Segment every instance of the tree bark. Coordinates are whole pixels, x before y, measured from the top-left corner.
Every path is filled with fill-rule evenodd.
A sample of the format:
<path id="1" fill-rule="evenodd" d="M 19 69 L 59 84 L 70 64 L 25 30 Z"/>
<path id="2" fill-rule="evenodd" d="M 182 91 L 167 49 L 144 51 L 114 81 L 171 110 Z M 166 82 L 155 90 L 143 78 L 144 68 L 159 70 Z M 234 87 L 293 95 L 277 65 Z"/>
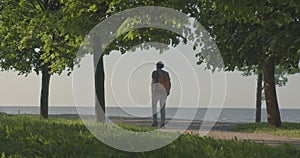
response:
<path id="1" fill-rule="evenodd" d="M 99 37 L 95 36 L 93 36 L 93 44 L 94 54 L 93 58 L 94 58 L 95 78 L 95 112 L 96 120 L 97 122 L 102 121 L 100 122 L 105 122 L 105 76 L 104 67 L 103 54 L 102 50 L 101 41 Z"/>
<path id="2" fill-rule="evenodd" d="M 256 118 L 255 122 L 261 122 L 261 112 L 262 96 L 262 85 L 263 75 L 262 73 L 258 73 L 257 86 L 257 90 L 256 95 L 257 93 L 256 100 Z"/>
<path id="3" fill-rule="evenodd" d="M 274 75 L 275 71 L 275 67 L 274 58 L 273 56 L 265 62 L 264 67 L 264 84 L 266 100 L 267 113 L 268 123 L 269 127 L 280 127 L 281 125 L 281 121 L 278 103 L 276 91 Z"/>
<path id="4" fill-rule="evenodd" d="M 42 68 L 42 83 L 41 87 L 40 102 L 40 116 L 45 119 L 49 118 L 48 117 L 48 111 L 49 95 L 49 89 L 51 74 L 49 74 L 49 63 L 46 63 Z"/>

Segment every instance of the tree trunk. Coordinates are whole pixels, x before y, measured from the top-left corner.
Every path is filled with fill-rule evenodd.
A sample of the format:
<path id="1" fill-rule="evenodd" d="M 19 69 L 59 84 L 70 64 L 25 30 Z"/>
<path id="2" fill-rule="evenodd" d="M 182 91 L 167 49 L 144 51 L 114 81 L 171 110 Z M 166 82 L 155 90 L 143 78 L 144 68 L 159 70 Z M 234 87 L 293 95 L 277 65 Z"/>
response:
<path id="1" fill-rule="evenodd" d="M 274 57 L 273 56 L 265 62 L 264 67 L 264 84 L 266 100 L 267 113 L 268 123 L 269 127 L 280 127 L 281 125 L 281 121 L 278 103 L 276 91 L 274 75 L 275 71 Z"/>
<path id="2" fill-rule="evenodd" d="M 258 73 L 257 86 L 257 90 L 256 95 L 257 93 L 256 100 L 256 122 L 261 122 L 261 111 L 262 95 L 262 83 L 263 75 L 262 73 Z"/>
<path id="3" fill-rule="evenodd" d="M 48 111 L 49 95 L 49 88 L 51 75 L 49 73 L 49 63 L 46 63 L 42 68 L 42 83 L 41 87 L 40 104 L 40 116 L 45 119 L 49 118 L 48 117 Z"/>
<path id="4" fill-rule="evenodd" d="M 104 66 L 103 55 L 100 38 L 96 36 L 94 36 L 93 39 L 93 44 L 94 54 L 93 58 L 94 58 L 95 78 L 95 102 L 95 109 L 96 121 L 100 122 L 98 121 L 104 122 L 105 120 L 105 81 Z"/>

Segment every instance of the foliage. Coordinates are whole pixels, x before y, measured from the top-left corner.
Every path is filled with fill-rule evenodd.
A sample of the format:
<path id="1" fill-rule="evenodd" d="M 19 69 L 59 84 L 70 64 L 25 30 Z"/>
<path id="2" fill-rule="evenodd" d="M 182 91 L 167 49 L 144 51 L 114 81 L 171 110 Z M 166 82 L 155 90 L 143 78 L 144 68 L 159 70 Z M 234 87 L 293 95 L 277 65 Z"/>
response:
<path id="1" fill-rule="evenodd" d="M 107 18 L 110 14 L 106 12 L 109 8 L 109 5 L 111 1 L 112 0 L 97 0 L 93 1 L 85 0 L 78 1 L 68 0 L 60 0 L 63 5 L 63 6 L 61 10 L 64 16 L 64 22 L 62 23 L 64 31 L 67 32 L 71 32 L 71 33 L 81 37 L 85 37 L 88 33 L 94 27 L 100 22 Z"/>
<path id="2" fill-rule="evenodd" d="M 133 17 L 126 18 L 120 26 L 117 31 L 117 36 L 112 43 L 110 43 L 104 52 L 105 54 L 109 54 L 109 52 L 113 50 L 117 50 L 123 53 L 130 49 L 134 47 L 143 49 L 147 49 L 154 48 L 158 50 L 162 53 L 167 47 L 160 45 L 158 48 L 154 45 L 150 45 L 146 43 L 152 42 L 156 42 L 171 46 L 176 46 L 183 40 L 186 44 L 186 39 L 180 35 L 170 31 L 159 28 L 151 27 L 145 27 L 132 30 L 127 30 L 130 28 L 141 25 L 146 25 L 149 23 L 159 25 L 163 24 L 163 25 L 172 27 L 173 25 L 179 31 L 180 26 L 184 27 L 184 24 L 180 25 L 179 19 L 173 18 L 171 19 L 165 18 L 169 16 L 163 14 L 164 12 L 158 9 L 161 8 L 156 8 L 158 13 L 163 13 L 152 19 L 149 17 L 148 13 L 144 13 L 142 12 L 137 15 Z M 171 5 L 169 0 L 158 1 L 152 0 L 151 1 L 147 0 L 136 0 L 132 1 L 122 0 L 113 0 L 110 4 L 107 13 L 111 14 L 115 14 L 125 10 L 130 9 L 137 7 L 150 6 L 154 6 L 167 7 Z M 184 28 L 180 29 L 184 31 Z M 150 14 L 155 14 L 154 12 Z"/>
<path id="3" fill-rule="evenodd" d="M 201 11 L 201 15 L 198 19 L 211 33 L 215 37 L 217 44 L 221 51 L 226 65 L 227 70 L 234 70 L 237 68 L 248 68 L 252 71 L 255 65 L 257 70 L 262 70 L 262 65 L 268 58 L 264 59 L 264 53 L 269 52 L 268 56 L 274 55 L 276 59 L 276 65 L 278 65 L 287 72 L 293 73 L 297 67 L 300 54 L 299 39 L 299 18 L 300 18 L 298 1 L 292 0 L 283 2 L 263 0 L 261 1 L 249 1 L 245 2 L 237 1 L 230 1 L 216 0 L 206 5 L 207 11 Z"/>
<path id="4" fill-rule="evenodd" d="M 73 69 L 74 65 L 78 64 L 77 52 L 80 45 L 89 29 L 93 28 L 96 22 L 100 19 L 106 16 L 106 10 L 100 6 L 109 6 L 103 4 L 107 1 L 99 0 L 94 2 L 86 1 L 56 0 L 32 0 L 34 1 L 21 0 L 17 1 L 13 0 L 4 0 L 0 2 L 0 64 L 1 70 L 10 70 L 17 71 L 19 75 L 27 75 L 33 71 L 37 74 L 42 73 L 42 81 L 40 101 L 41 113 L 44 119 L 48 117 L 48 107 L 49 87 L 51 75 L 55 73 L 60 74 L 67 69 L 69 75 Z M 90 13 L 94 13 L 92 17 Z"/>
<path id="5" fill-rule="evenodd" d="M 23 0 L 19 1 L 9 0 L 4 0 L 2 3 L 3 7 L 1 11 L 0 22 L 0 65 L 3 70 L 14 70 L 19 72 L 19 74 L 27 74 L 34 70 L 38 75 L 45 63 L 49 63 L 49 73 L 57 73 L 59 74 L 67 68 L 71 71 L 74 64 L 73 60 L 76 54 L 81 38 L 64 30 L 63 25 L 67 22 L 62 12 L 61 11 L 62 5 L 58 0 L 52 1 L 30 1 Z"/>
<path id="6" fill-rule="evenodd" d="M 202 138 L 197 136 L 184 134 L 175 141 L 167 146 L 157 150 L 147 152 L 135 153 L 126 152 L 117 150 L 106 145 L 97 140 L 85 127 L 81 121 L 75 120 L 56 119 L 42 120 L 35 116 L 10 116 L 2 114 L 0 116 L 0 152 L 3 157 L 87 157 L 176 157 L 219 157 L 217 158 L 226 157 L 299 157 L 300 153 L 300 148 L 295 146 L 285 145 L 277 147 L 266 146 L 266 145 L 247 142 L 240 142 L 236 140 L 215 140 L 211 138 Z M 123 128 L 130 129 L 137 131 L 146 131 L 152 129 L 149 129 L 125 125 L 122 125 Z"/>
<path id="7" fill-rule="evenodd" d="M 239 132 L 243 132 L 260 133 L 265 133 L 282 136 L 300 137 L 300 123 L 286 123 L 284 122 L 280 128 L 269 128 L 266 123 L 257 123 L 241 124 L 237 125 L 232 128 L 232 130 Z"/>
<path id="8" fill-rule="evenodd" d="M 207 35 L 203 33 L 203 28 L 199 26 L 197 22 L 193 20 L 199 18 L 200 14 L 198 9 L 203 6 L 202 2 L 196 1 L 197 0 L 189 1 L 184 0 L 178 1 L 179 0 L 173 1 L 139 0 L 130 1 L 124 0 L 115 0 L 110 3 L 108 13 L 111 14 L 115 14 L 128 9 L 145 6 L 156 6 L 157 12 L 155 11 L 151 12 L 151 15 L 156 15 L 152 20 L 148 13 L 142 11 L 137 15 L 133 17 L 125 18 L 124 22 L 120 26 L 118 30 L 117 37 L 104 51 L 106 55 L 112 50 L 118 50 L 124 53 L 133 47 L 144 49 L 155 48 L 161 53 L 166 49 L 177 46 L 181 43 L 187 44 L 188 42 L 193 44 L 193 49 L 199 52 L 203 52 L 199 56 L 199 63 L 206 63 L 207 68 L 212 68 L 213 72 L 217 68 L 221 69 L 223 66 L 221 56 L 217 53 L 216 46 L 211 47 L 212 45 L 206 43 L 213 43 L 213 40 Z M 187 15 L 186 17 L 177 17 L 178 14 L 171 16 L 166 10 L 162 10 L 158 7 L 166 7 L 179 10 Z M 134 29 L 135 30 L 126 30 L 135 26 L 146 25 L 150 23 L 154 26 L 151 27 Z M 174 32 L 159 28 L 155 28 L 154 25 L 160 26 L 162 25 L 166 28 L 170 28 L 171 30 L 175 30 L 178 32 Z M 148 44 L 150 42 L 156 42 L 164 44 L 159 46 Z"/>
<path id="9" fill-rule="evenodd" d="M 215 40 L 222 54 L 225 65 L 225 70 L 230 71 L 239 70 L 243 69 L 250 72 L 254 68 L 259 72 L 263 72 L 264 76 L 265 89 L 268 117 L 268 122 L 270 126 L 279 127 L 281 123 L 276 92 L 274 76 L 275 73 L 274 68 L 279 66 L 282 72 L 291 74 L 299 71 L 298 66 L 300 55 L 300 25 L 299 21 L 300 17 L 300 8 L 299 1 L 293 0 L 286 1 L 268 0 L 241 2 L 243 1 L 219 0 L 212 1 L 208 0 L 206 8 L 197 20 L 202 21 Z"/>

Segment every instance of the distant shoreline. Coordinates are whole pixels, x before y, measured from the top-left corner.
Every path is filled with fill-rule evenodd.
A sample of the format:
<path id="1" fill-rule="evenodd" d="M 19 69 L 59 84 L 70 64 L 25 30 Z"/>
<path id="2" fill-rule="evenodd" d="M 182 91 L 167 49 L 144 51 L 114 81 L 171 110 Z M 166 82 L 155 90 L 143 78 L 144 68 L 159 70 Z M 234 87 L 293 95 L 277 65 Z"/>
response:
<path id="1" fill-rule="evenodd" d="M 204 120 L 207 118 L 218 119 L 218 122 L 247 123 L 254 123 L 256 114 L 255 109 L 231 109 L 226 108 L 222 109 L 192 108 L 179 108 L 167 107 L 166 112 L 166 117 L 169 118 L 183 119 L 192 120 L 197 120 L 199 121 Z M 152 111 L 150 107 L 129 107 L 125 108 L 121 107 L 106 107 L 106 115 L 110 117 L 134 118 L 139 117 L 143 117 L 152 118 Z M 61 117 L 63 114 L 65 118 L 74 119 L 81 119 L 75 114 L 86 115 L 83 117 L 88 117 L 94 115 L 95 111 L 94 107 L 85 108 L 71 107 L 49 107 L 48 114 L 54 116 Z M 4 112 L 10 114 L 28 114 L 39 115 L 40 111 L 39 107 L 28 107 L 24 106 L 20 107 L 0 107 L 0 112 Z M 299 117 L 300 110 L 294 109 L 280 109 L 281 118 L 282 122 L 300 122 L 300 117 Z M 262 109 L 262 113 L 261 117 L 263 122 L 267 122 L 267 114 L 266 110 Z M 90 118 L 93 119 L 93 117 Z"/>
<path id="2" fill-rule="evenodd" d="M 215 108 L 195 106 L 184 106 L 178 107 L 172 106 L 168 106 L 167 109 L 178 109 L 176 108 L 191 109 L 195 108 L 202 109 L 225 109 L 248 110 L 253 110 L 257 109 L 255 107 L 251 108 L 245 107 L 225 107 Z M 0 105 L 0 109 L 3 108 L 38 108 L 41 106 L 37 105 L 19 105 L 21 106 L 13 105 Z M 60 106 L 58 105 L 56 106 L 49 106 L 50 110 L 52 108 L 94 108 L 94 106 L 74 106 L 64 105 Z M 150 104 L 149 106 L 140 107 L 134 106 L 109 106 L 105 108 L 151 108 Z M 300 110 L 300 104 L 299 107 L 292 107 L 284 108 L 286 107 L 281 107 L 280 110 Z M 260 109 L 265 110 L 267 109 L 263 107 Z"/>

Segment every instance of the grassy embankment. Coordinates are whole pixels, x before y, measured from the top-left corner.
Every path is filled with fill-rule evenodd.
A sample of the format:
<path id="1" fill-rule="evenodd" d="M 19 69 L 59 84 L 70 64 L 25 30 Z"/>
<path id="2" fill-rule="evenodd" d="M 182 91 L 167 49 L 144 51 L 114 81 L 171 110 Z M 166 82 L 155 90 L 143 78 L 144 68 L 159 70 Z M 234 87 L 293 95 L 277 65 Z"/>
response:
<path id="1" fill-rule="evenodd" d="M 288 123 L 284 122 L 283 124 L 282 122 L 282 127 L 278 128 L 269 128 L 267 125 L 267 123 L 250 123 L 237 125 L 231 130 L 239 132 L 260 133 L 265 133 L 280 136 L 296 137 L 300 137 L 300 123 Z"/>
<path id="2" fill-rule="evenodd" d="M 120 158 L 127 157 L 170 157 L 174 158 L 179 157 L 214 157 L 218 158 L 227 157 L 282 157 L 280 158 L 300 157 L 300 147 L 296 147 L 291 145 L 285 145 L 274 147 L 248 142 L 240 142 L 236 140 L 215 140 L 211 138 L 203 138 L 192 135 L 182 135 L 174 142 L 160 149 L 148 152 L 135 153 L 133 152 L 126 152 L 115 149 L 104 144 L 97 140 L 86 128 L 80 120 L 72 120 L 58 119 L 42 120 L 37 117 L 31 116 L 8 116 L 4 114 L 0 114 L 0 154 L 4 157 L 74 157 L 78 158 L 83 157 L 116 157 Z M 145 128 L 122 125 L 122 127 L 128 129 L 136 131 L 145 131 L 152 130 L 149 128 Z M 107 128 L 110 125 L 102 125 L 107 129 L 107 133 L 110 133 L 111 128 Z M 126 144 L 126 140 L 121 143 Z"/>

